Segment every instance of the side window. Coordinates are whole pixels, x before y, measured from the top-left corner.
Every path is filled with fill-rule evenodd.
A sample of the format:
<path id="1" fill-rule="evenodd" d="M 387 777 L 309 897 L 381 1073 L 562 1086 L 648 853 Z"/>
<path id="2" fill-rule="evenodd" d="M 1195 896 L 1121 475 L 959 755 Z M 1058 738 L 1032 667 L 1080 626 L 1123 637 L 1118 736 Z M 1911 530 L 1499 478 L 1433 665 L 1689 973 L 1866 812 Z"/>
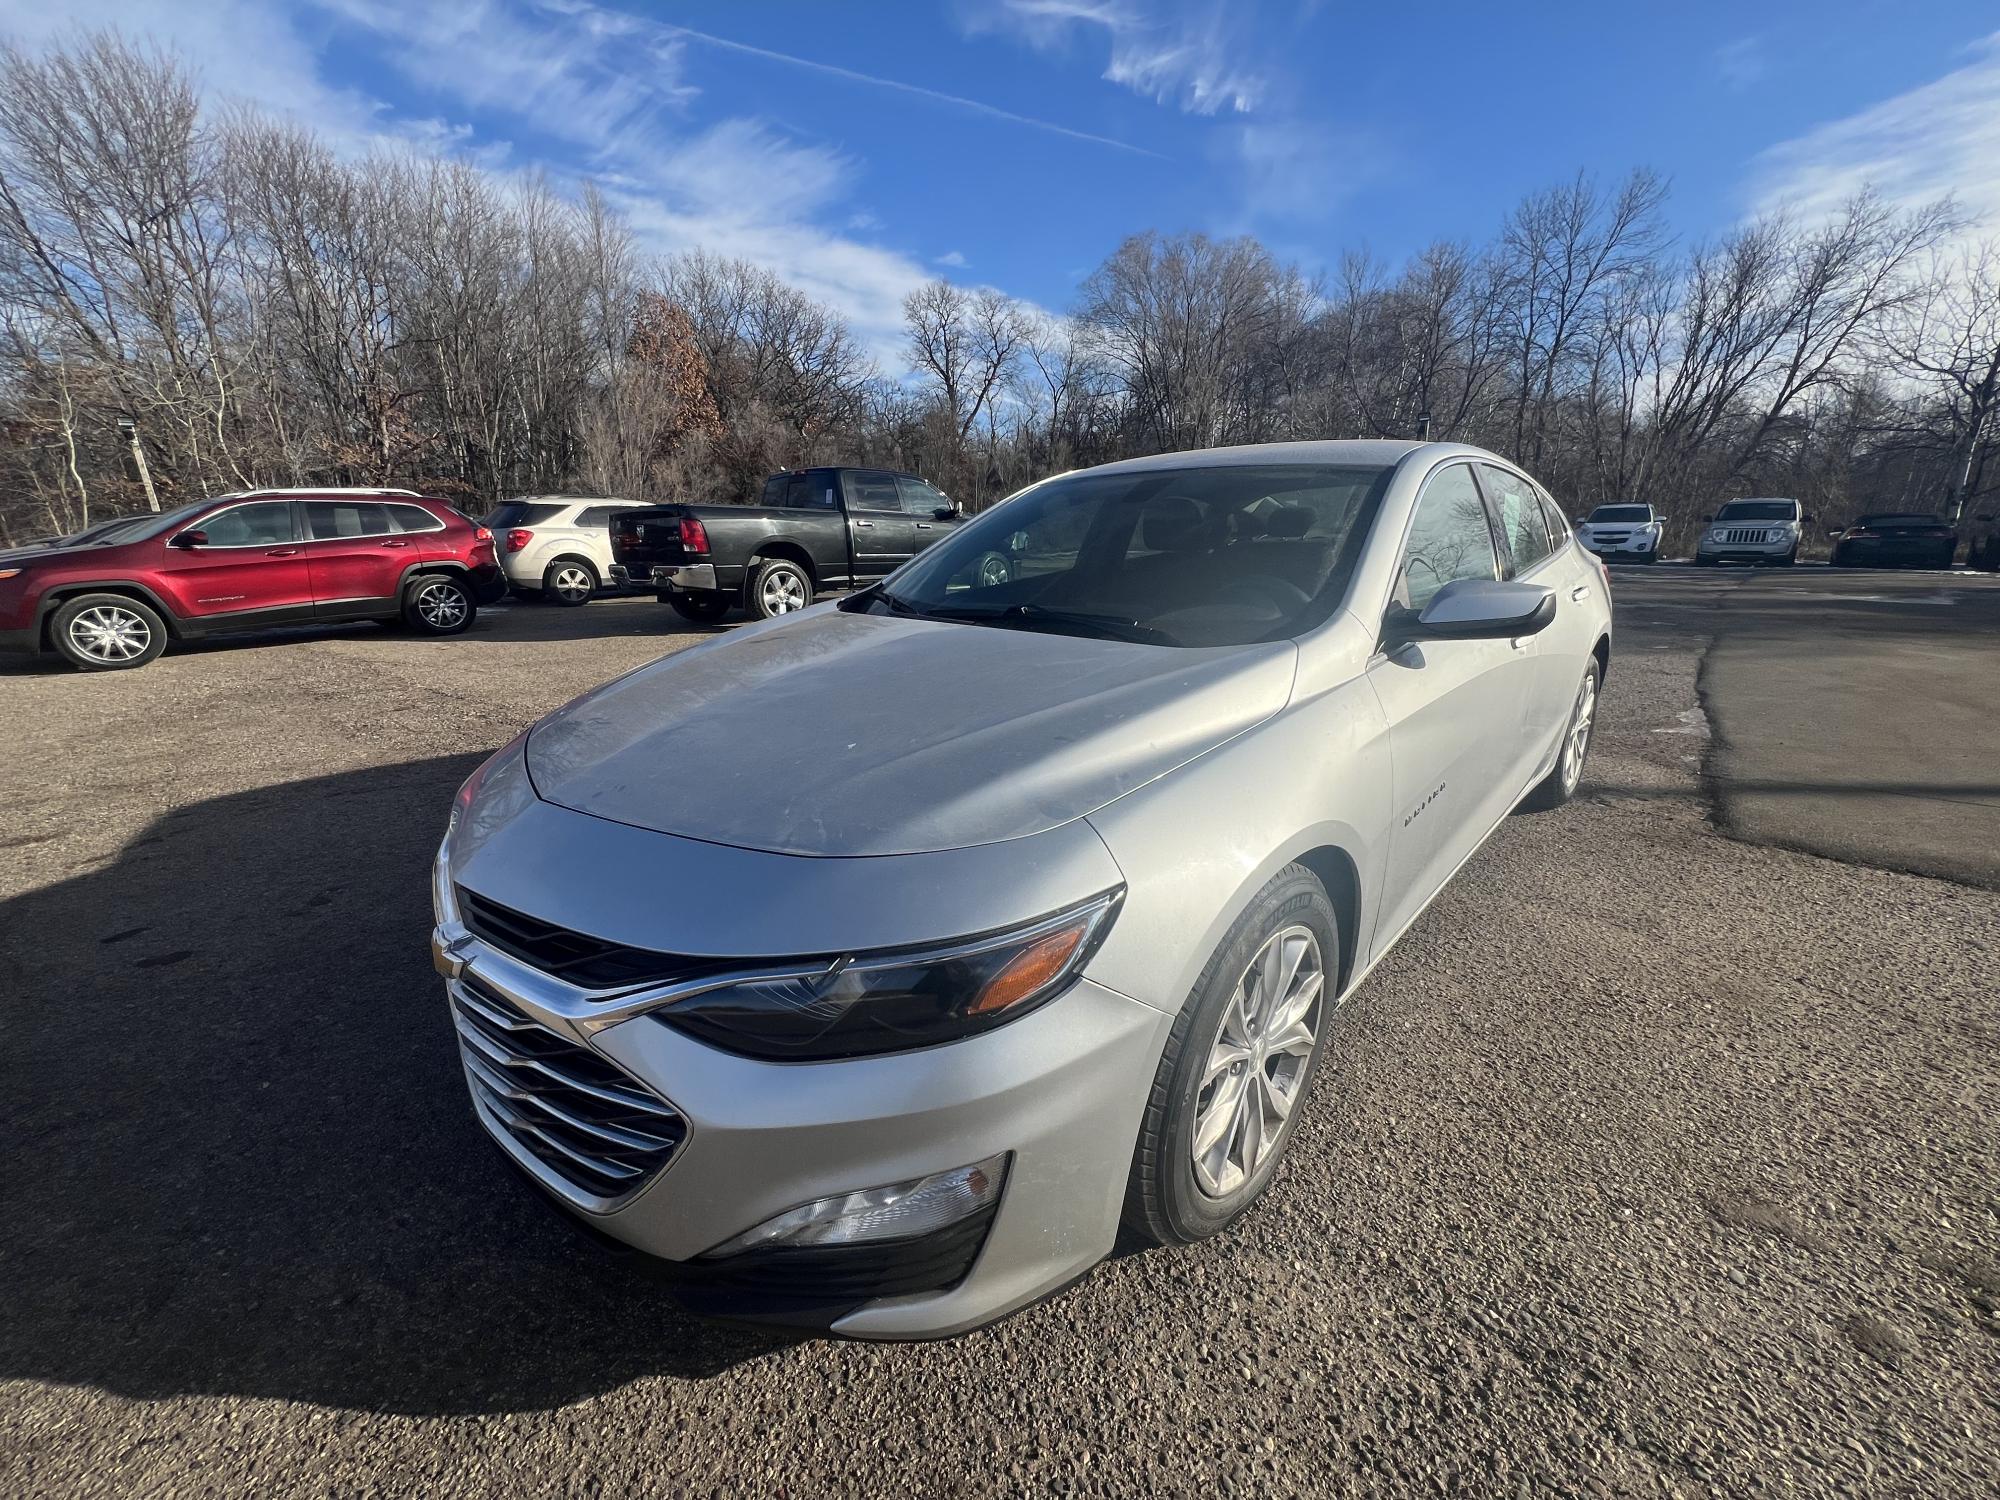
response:
<path id="1" fill-rule="evenodd" d="M 402 533 L 412 533 L 444 530 L 444 524 L 429 511 L 421 507 L 412 505 L 392 504 L 385 507 L 392 525 Z"/>
<path id="2" fill-rule="evenodd" d="M 846 471 L 843 475 L 849 509 L 875 511 L 897 511 L 903 509 L 895 475 L 873 471 Z"/>
<path id="3" fill-rule="evenodd" d="M 573 524 L 580 528 L 608 531 L 615 507 L 605 506 L 587 507 L 581 511 Z"/>
<path id="4" fill-rule="evenodd" d="M 239 505 L 198 523 L 195 528 L 205 532 L 210 546 L 251 546 L 289 543 L 298 539 L 293 524 L 291 502 L 281 501 Z"/>
<path id="5" fill-rule="evenodd" d="M 788 497 L 788 487 L 792 476 L 774 475 L 766 480 L 761 493 L 760 504 L 766 508 L 785 508 L 791 503 Z"/>
<path id="6" fill-rule="evenodd" d="M 1398 583 L 1397 601 L 1419 611 L 1448 583 L 1465 579 L 1497 579 L 1498 573 L 1492 530 L 1469 464 L 1454 464 L 1430 478 L 1417 502 Z"/>
<path id="7" fill-rule="evenodd" d="M 832 476 L 823 470 L 789 476 L 786 482 L 786 492 L 783 505 L 788 508 L 815 509 L 835 509 L 837 505 L 832 489 Z"/>
<path id="8" fill-rule="evenodd" d="M 1525 571 L 1549 556 L 1553 549 L 1539 499 L 1530 485 L 1520 477 L 1491 465 L 1481 465 L 1481 480 L 1492 499 L 1516 572 Z"/>
<path id="9" fill-rule="evenodd" d="M 304 503 L 307 534 L 310 539 L 321 540 L 386 535 L 393 529 L 389 522 L 386 507 L 379 503 L 335 502 L 313 502 Z"/>
<path id="10" fill-rule="evenodd" d="M 1545 491 L 1538 490 L 1544 513 L 1544 518 L 1549 530 L 1552 548 L 1558 550 L 1572 538 L 1573 532 L 1571 524 L 1551 497 Z"/>
<path id="11" fill-rule="evenodd" d="M 935 511 L 948 503 L 939 492 L 920 480 L 905 476 L 896 476 L 896 483 L 901 499 L 901 508 L 911 515 L 929 519 Z"/>

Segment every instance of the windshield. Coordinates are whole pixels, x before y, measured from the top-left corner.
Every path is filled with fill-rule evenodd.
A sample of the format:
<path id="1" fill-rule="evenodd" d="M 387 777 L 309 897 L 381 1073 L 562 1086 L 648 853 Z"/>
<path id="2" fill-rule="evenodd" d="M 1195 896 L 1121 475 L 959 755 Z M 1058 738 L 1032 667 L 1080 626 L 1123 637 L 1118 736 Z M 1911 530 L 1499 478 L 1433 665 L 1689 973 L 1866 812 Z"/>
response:
<path id="1" fill-rule="evenodd" d="M 857 597 L 855 606 L 974 623 L 1134 640 L 1169 646 L 1227 646 L 1289 636 L 1321 621 L 1338 606 L 1392 469 L 1383 466 L 1247 465 L 1082 475 L 1048 481 L 981 515 L 898 572 L 883 590 Z"/>
<path id="2" fill-rule="evenodd" d="M 1883 513 L 1860 516 L 1853 524 L 1857 526 L 1877 526 L 1890 525 L 1913 526 L 1941 526 L 1945 524 L 1936 515 L 1907 513 Z"/>
<path id="3" fill-rule="evenodd" d="M 1607 505 L 1597 507 L 1590 513 L 1588 520 L 1593 523 L 1649 523 L 1652 519 L 1650 507 L 1643 505 Z"/>
<path id="4" fill-rule="evenodd" d="M 1796 502 L 1791 500 L 1746 500 L 1726 503 L 1717 516 L 1718 521 L 1788 521 L 1796 518 Z"/>
<path id="5" fill-rule="evenodd" d="M 480 523 L 490 528 L 514 528 L 548 523 L 566 508 L 565 504 L 530 503 L 519 500 L 499 503 Z"/>

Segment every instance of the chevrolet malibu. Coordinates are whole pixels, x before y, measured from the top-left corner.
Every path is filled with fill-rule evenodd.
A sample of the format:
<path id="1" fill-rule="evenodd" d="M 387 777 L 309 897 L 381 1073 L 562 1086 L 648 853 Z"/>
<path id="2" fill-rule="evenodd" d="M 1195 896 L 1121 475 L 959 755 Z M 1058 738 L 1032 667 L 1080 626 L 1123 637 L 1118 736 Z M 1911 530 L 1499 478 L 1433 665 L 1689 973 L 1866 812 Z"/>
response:
<path id="1" fill-rule="evenodd" d="M 1495 455 L 1463 446 L 1369 441 L 1284 444 L 1158 456 L 1050 478 L 988 511 L 893 574 L 839 601 L 737 630 L 632 672 L 551 715 L 487 761 L 460 789 L 434 869 L 434 943 L 477 1119 L 521 1172 L 588 1226 L 649 1256 L 697 1309 L 873 1338 L 949 1336 L 1061 1290 L 1109 1252 L 1122 1223 L 1154 1242 L 1181 1246 L 1218 1233 L 1266 1191 L 1309 1102 L 1336 1008 L 1505 817 L 1569 801 L 1583 770 L 1612 639 L 1607 577 L 1536 482 Z"/>

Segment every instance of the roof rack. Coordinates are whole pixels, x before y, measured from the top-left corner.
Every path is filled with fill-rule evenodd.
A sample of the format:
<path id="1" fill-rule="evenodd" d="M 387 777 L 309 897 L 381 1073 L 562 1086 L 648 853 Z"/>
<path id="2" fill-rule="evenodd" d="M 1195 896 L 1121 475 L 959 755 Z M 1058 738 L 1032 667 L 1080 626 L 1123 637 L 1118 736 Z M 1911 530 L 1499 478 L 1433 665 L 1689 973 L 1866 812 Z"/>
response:
<path id="1" fill-rule="evenodd" d="M 288 494 L 338 495 L 393 495 L 423 498 L 420 492 L 404 488 L 386 487 L 353 487 L 297 485 L 277 487 L 260 487 L 216 497 L 234 499 L 265 495 Z"/>

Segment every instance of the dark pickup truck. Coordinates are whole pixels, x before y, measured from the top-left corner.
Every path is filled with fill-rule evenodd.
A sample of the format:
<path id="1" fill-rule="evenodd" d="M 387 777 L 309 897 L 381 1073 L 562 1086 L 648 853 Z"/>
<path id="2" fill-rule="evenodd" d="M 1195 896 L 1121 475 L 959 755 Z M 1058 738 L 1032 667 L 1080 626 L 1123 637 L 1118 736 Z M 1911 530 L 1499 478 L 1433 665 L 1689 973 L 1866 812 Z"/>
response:
<path id="1" fill-rule="evenodd" d="M 859 587 L 880 578 L 960 525 L 964 515 L 949 497 L 917 476 L 887 470 L 825 467 L 780 473 L 766 480 L 758 506 L 657 506 L 616 512 L 611 533 L 614 582 L 642 588 L 650 582 L 659 599 L 692 621 L 715 621 L 739 604 L 754 618 L 766 618 L 804 608 L 821 589 Z"/>

